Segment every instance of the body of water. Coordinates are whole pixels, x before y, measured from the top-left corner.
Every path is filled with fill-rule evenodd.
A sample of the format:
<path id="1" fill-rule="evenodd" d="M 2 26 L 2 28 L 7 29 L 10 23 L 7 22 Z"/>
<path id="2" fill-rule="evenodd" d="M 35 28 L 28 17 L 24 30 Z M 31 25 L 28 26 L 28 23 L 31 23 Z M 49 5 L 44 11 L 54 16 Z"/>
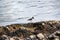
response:
<path id="1" fill-rule="evenodd" d="M 5 25 L 17 23 L 26 23 L 31 22 L 26 19 L 28 19 L 32 17 L 33 17 L 35 18 L 31 21 L 33 22 L 43 21 L 48 20 L 60 20 L 60 0 L 0 0 L 0 25 Z"/>

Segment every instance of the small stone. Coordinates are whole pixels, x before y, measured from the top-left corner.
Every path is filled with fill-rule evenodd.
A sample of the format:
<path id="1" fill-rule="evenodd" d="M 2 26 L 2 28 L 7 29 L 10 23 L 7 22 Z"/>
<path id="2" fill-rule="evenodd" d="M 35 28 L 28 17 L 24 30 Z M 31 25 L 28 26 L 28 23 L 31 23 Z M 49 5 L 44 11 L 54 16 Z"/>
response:
<path id="1" fill-rule="evenodd" d="M 9 40 L 9 37 L 6 35 L 2 35 L 2 38 L 6 40 Z"/>
<path id="2" fill-rule="evenodd" d="M 18 40 L 24 40 L 24 37 L 23 39 L 21 38 Z"/>
<path id="3" fill-rule="evenodd" d="M 7 37 L 7 35 L 2 35 L 2 37 Z"/>
<path id="4" fill-rule="evenodd" d="M 55 35 L 60 37 L 60 31 L 57 31 L 56 30 Z"/>
<path id="5" fill-rule="evenodd" d="M 16 40 L 14 38 L 10 38 L 10 40 Z"/>
<path id="6" fill-rule="evenodd" d="M 32 40 L 30 39 L 32 38 L 29 37 L 25 38 L 25 40 Z"/>
<path id="7" fill-rule="evenodd" d="M 45 25 L 45 23 L 42 23 L 42 25 Z"/>
<path id="8" fill-rule="evenodd" d="M 30 35 L 30 38 L 36 38 L 36 36 L 34 35 Z"/>
<path id="9" fill-rule="evenodd" d="M 31 40 L 37 40 L 39 39 L 35 36 L 37 35 L 30 35 Z"/>
<path id="10" fill-rule="evenodd" d="M 50 40 L 54 40 L 54 36 L 51 35 L 47 38 Z"/>
<path id="11" fill-rule="evenodd" d="M 59 40 L 59 38 L 55 38 L 55 40 Z"/>
<path id="12" fill-rule="evenodd" d="M 48 22 L 51 24 L 52 24 L 52 22 Z"/>
<path id="13" fill-rule="evenodd" d="M 21 29 L 27 29 L 25 27 L 21 27 Z"/>
<path id="14" fill-rule="evenodd" d="M 44 39 L 44 35 L 42 33 L 38 33 L 40 34 L 37 34 L 37 37 L 40 39 Z"/>

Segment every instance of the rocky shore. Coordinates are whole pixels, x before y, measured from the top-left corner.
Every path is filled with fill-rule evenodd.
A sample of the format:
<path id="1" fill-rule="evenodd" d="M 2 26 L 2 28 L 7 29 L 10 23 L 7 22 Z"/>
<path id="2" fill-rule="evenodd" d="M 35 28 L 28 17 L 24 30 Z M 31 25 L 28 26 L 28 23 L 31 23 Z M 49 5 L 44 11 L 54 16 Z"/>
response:
<path id="1" fill-rule="evenodd" d="M 45 21 L 33 23 L 21 24 L 13 24 L 4 26 L 0 26 L 0 40 L 60 40 L 60 21 L 56 21 L 54 20 L 52 21 Z"/>

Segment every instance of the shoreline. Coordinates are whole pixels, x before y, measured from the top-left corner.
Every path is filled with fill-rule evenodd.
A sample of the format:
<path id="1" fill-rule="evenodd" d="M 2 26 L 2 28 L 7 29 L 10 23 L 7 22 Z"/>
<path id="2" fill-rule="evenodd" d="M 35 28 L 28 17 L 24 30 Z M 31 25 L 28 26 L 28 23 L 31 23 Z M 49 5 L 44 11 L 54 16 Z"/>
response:
<path id="1" fill-rule="evenodd" d="M 13 37 L 19 38 L 21 40 L 22 37 L 22 40 L 25 40 L 26 39 L 27 40 L 28 37 L 32 37 L 33 36 L 33 38 L 30 38 L 33 39 L 36 38 L 36 39 L 41 39 L 41 36 L 43 36 L 44 40 L 48 40 L 50 36 L 52 37 L 52 34 L 53 34 L 53 37 L 56 33 L 59 33 L 60 36 L 60 33 L 59 32 L 60 32 L 60 21 L 54 21 L 53 19 L 52 21 L 41 21 L 41 22 L 36 22 L 36 23 L 27 23 L 27 24 L 11 24 L 11 25 L 2 26 L 0 27 L 0 37 L 2 37 L 3 40 L 3 37 L 4 37 L 6 36 L 9 37 L 9 40 L 10 40 L 10 38 L 13 38 Z M 6 35 L 4 36 L 4 35 Z M 40 35 L 40 36 L 39 36 Z M 45 35 L 45 36 L 44 35 Z M 37 38 L 38 37 L 38 38 Z M 58 39 L 59 39 L 59 38 Z M 29 40 L 30 40 L 30 39 Z"/>
<path id="2" fill-rule="evenodd" d="M 17 23 L 11 22 L 5 22 L 1 24 L 0 25 L 1 26 L 5 26 L 15 24 L 23 24 L 34 23 L 41 22 L 52 21 L 60 21 L 60 20 L 44 20 L 42 21 L 35 21 L 37 22 L 30 21 L 25 23 L 21 23 L 15 22 Z M 4 24 L 5 23 L 7 24 Z"/>

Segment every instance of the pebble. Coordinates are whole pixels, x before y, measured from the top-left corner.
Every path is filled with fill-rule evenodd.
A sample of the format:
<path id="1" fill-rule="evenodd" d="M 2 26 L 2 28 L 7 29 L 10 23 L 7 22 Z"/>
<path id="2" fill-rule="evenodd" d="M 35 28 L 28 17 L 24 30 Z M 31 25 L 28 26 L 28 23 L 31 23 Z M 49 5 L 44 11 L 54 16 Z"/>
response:
<path id="1" fill-rule="evenodd" d="M 10 38 L 10 40 L 16 40 L 14 38 Z"/>
<path id="2" fill-rule="evenodd" d="M 42 25 L 45 25 L 45 23 L 42 23 Z"/>
<path id="3" fill-rule="evenodd" d="M 59 40 L 59 37 L 58 37 L 56 38 L 55 39 L 55 40 Z"/>
<path id="4" fill-rule="evenodd" d="M 30 35 L 30 38 L 36 38 L 36 35 Z"/>
<path id="5" fill-rule="evenodd" d="M 42 33 L 38 33 L 40 34 L 37 34 L 37 37 L 40 39 L 44 39 L 44 35 Z"/>
<path id="6" fill-rule="evenodd" d="M 36 38 L 36 35 L 30 35 L 31 40 L 38 40 L 38 38 Z"/>
<path id="7" fill-rule="evenodd" d="M 32 40 L 30 39 L 32 38 L 28 37 L 23 40 Z"/>

